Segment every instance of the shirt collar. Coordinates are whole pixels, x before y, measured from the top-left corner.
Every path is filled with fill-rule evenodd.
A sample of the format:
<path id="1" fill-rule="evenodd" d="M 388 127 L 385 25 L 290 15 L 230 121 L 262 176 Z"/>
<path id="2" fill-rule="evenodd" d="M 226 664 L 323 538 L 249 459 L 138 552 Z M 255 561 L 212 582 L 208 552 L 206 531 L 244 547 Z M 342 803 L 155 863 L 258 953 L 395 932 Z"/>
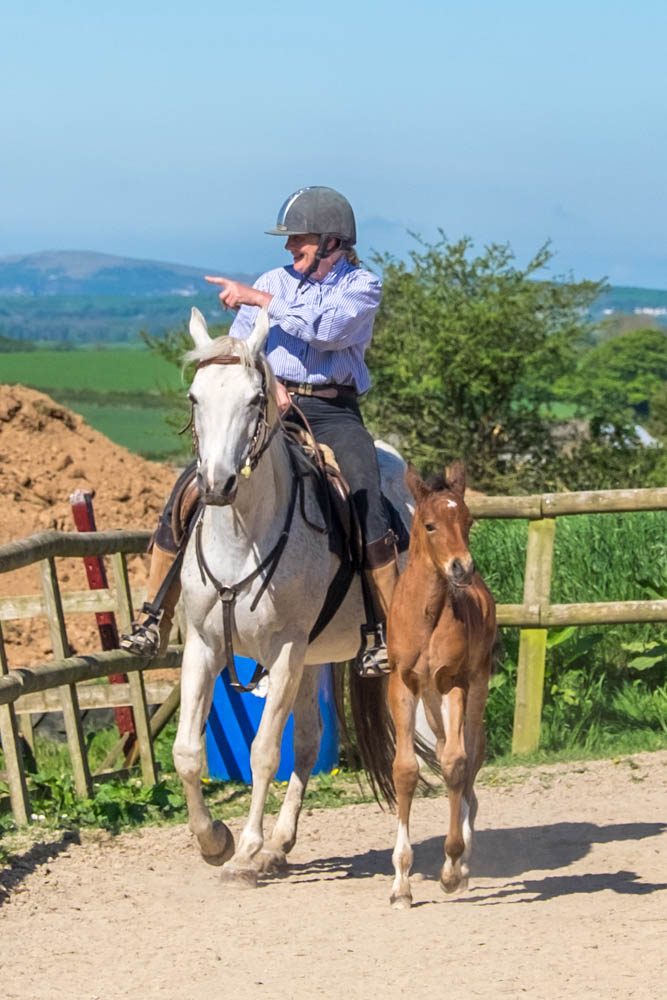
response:
<path id="1" fill-rule="evenodd" d="M 351 269 L 351 265 L 343 255 L 339 259 L 321 281 L 312 280 L 312 277 L 307 279 L 307 285 L 325 285 L 335 283 L 346 271 Z M 294 270 L 293 266 L 287 264 L 286 268 L 292 276 L 300 281 L 302 277 L 300 273 Z"/>

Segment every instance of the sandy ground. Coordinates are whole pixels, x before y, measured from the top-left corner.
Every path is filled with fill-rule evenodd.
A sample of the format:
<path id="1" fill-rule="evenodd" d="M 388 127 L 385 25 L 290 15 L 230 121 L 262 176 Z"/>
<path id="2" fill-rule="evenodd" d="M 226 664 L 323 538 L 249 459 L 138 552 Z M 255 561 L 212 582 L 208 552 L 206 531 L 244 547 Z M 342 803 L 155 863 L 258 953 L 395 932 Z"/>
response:
<path id="1" fill-rule="evenodd" d="M 361 997 L 528 997 L 547 1000 L 566 997 L 633 998 L 648 1000 L 664 997 L 667 914 L 667 751 L 613 761 L 484 772 L 469 893 L 448 901 L 437 883 L 447 805 L 442 797 L 416 802 L 412 834 L 415 851 L 412 910 L 402 913 L 389 908 L 394 818 L 370 804 L 306 813 L 287 875 L 264 880 L 256 890 L 230 888 L 200 859 L 186 827 L 151 828 L 117 837 L 83 834 L 80 842 L 60 839 L 27 849 L 20 863 L 0 875 L 0 989 L 5 1000 L 110 1000 L 123 996 L 193 1000 L 212 997 L 254 998 Z"/>

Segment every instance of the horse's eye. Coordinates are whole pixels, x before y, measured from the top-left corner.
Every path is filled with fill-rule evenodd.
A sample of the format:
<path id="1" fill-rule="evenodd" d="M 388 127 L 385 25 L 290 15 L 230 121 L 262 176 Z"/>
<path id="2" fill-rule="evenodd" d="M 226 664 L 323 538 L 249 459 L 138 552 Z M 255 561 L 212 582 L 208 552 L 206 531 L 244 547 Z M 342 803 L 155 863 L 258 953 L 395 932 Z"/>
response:
<path id="1" fill-rule="evenodd" d="M 434 523 L 430 522 L 429 523 L 425 523 L 425 527 L 427 531 L 428 532 L 432 532 L 436 530 L 436 526 Z"/>
<path id="2" fill-rule="evenodd" d="M 262 398 L 262 394 L 261 393 L 257 393 L 250 401 L 250 405 L 253 406 L 259 406 L 261 402 Z"/>

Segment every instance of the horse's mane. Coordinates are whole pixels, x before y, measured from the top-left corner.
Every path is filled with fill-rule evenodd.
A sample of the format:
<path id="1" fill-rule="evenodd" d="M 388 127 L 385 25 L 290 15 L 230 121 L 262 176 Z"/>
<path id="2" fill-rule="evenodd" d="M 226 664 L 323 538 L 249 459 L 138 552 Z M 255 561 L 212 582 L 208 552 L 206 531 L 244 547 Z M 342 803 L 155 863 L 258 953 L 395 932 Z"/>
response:
<path id="1" fill-rule="evenodd" d="M 212 340 L 202 347 L 196 347 L 185 353 L 183 359 L 184 363 L 206 361 L 218 357 L 238 356 L 246 367 L 255 368 L 255 361 L 248 346 L 246 341 L 228 336 L 221 336 Z"/>

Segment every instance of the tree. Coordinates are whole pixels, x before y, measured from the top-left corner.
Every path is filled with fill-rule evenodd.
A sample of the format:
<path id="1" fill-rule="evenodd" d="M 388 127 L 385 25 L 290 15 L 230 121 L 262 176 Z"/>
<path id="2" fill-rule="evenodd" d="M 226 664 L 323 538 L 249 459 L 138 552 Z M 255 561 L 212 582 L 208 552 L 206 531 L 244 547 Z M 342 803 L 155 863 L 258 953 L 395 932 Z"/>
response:
<path id="1" fill-rule="evenodd" d="M 621 410 L 632 411 L 631 418 L 641 421 L 649 416 L 651 398 L 667 382 L 667 333 L 657 329 L 637 329 L 605 341 L 594 347 L 583 356 L 575 373 L 562 379 L 556 389 L 557 394 L 568 398 L 602 419 Z"/>
<path id="2" fill-rule="evenodd" d="M 578 350 L 588 334 L 587 310 L 604 287 L 601 281 L 537 280 L 536 276 L 549 264 L 553 253 L 546 243 L 522 270 L 508 245 L 493 244 L 475 257 L 468 237 L 451 244 L 441 231 L 439 241 L 432 245 L 418 240 L 420 248 L 410 254 L 410 266 L 387 255 L 377 255 L 373 261 L 382 271 L 384 292 L 368 359 L 375 385 L 363 408 L 372 430 L 395 443 L 423 472 L 439 471 L 454 457 L 466 459 L 472 484 L 486 490 L 534 489 L 546 485 L 558 453 L 549 406 L 554 401 L 553 384 L 575 364 Z"/>

